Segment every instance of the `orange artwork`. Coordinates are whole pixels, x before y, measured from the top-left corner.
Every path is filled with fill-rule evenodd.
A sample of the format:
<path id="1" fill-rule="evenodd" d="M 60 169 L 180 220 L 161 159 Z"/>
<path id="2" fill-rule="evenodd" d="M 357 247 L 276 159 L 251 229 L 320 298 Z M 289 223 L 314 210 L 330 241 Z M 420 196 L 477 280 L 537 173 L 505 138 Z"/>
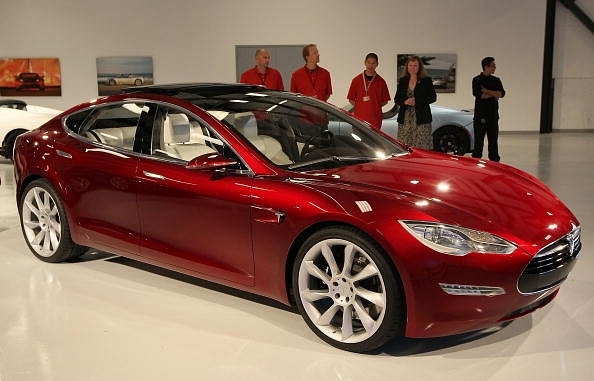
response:
<path id="1" fill-rule="evenodd" d="M 4 58 L 0 60 L 0 95 L 15 96 L 30 96 L 34 95 L 51 96 L 57 96 L 61 95 L 61 81 L 60 62 L 58 58 Z"/>

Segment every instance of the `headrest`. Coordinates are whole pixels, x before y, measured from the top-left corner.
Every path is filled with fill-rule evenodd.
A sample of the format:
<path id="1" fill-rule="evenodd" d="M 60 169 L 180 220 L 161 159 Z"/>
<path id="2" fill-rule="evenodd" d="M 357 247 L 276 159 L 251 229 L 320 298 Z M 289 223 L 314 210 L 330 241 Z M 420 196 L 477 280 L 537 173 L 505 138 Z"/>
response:
<path id="1" fill-rule="evenodd" d="M 238 113 L 234 115 L 234 125 L 237 131 L 243 135 L 248 138 L 254 137 L 258 135 L 257 121 L 253 113 L 249 112 L 242 113 Z"/>
<path id="2" fill-rule="evenodd" d="M 169 114 L 168 117 L 170 130 L 172 137 L 173 142 L 178 143 L 185 143 L 190 141 L 191 126 L 187 116 L 184 114 Z"/>

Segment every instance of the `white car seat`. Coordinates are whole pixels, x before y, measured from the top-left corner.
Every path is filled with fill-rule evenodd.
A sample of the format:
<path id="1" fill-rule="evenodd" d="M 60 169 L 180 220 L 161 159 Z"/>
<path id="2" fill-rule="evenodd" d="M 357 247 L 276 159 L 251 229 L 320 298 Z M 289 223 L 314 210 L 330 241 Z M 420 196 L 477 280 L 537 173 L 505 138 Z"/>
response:
<path id="1" fill-rule="evenodd" d="M 203 134 L 192 133 L 192 125 L 186 115 L 180 113 L 178 114 L 168 114 L 164 122 L 163 133 L 163 142 L 162 146 L 164 151 L 170 156 L 178 158 L 183 160 L 188 161 L 202 154 L 215 152 L 215 150 L 207 146 Z M 198 124 L 195 128 L 201 128 Z M 194 136 L 195 140 L 191 140 Z"/>
<path id="2" fill-rule="evenodd" d="M 258 135 L 258 129 L 256 117 L 250 111 L 245 113 L 239 113 L 235 114 L 233 124 L 237 130 L 239 132 L 249 140 L 256 148 L 259 151 L 275 164 L 283 165 L 292 164 L 293 162 L 283 151 L 280 142 L 271 136 L 265 135 Z"/>

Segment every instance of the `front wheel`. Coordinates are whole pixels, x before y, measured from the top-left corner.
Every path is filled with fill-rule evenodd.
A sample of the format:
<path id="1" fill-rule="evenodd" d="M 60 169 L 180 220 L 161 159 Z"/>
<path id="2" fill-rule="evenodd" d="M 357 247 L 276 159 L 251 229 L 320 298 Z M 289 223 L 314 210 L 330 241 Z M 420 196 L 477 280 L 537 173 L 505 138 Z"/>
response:
<path id="1" fill-rule="evenodd" d="M 328 343 L 338 348 L 354 352 L 367 352 L 377 349 L 395 337 L 403 333 L 404 311 L 404 303 L 400 281 L 386 260 L 381 249 L 373 242 L 355 229 L 338 227 L 319 230 L 304 242 L 298 253 L 293 270 L 293 286 L 297 307 L 309 327 L 321 338 Z"/>
<path id="2" fill-rule="evenodd" d="M 25 188 L 19 204 L 22 230 L 26 241 L 33 254 L 40 259 L 47 262 L 60 262 L 77 257 L 84 253 L 87 248 L 74 243 L 71 238 L 65 209 L 57 193 L 47 180 L 41 179 L 32 182 Z"/>
<path id="3" fill-rule="evenodd" d="M 14 130 L 7 134 L 5 138 L 3 147 L 4 155 L 7 159 L 12 160 L 13 158 L 13 152 L 16 140 L 17 137 L 21 134 L 27 132 L 27 130 Z"/>

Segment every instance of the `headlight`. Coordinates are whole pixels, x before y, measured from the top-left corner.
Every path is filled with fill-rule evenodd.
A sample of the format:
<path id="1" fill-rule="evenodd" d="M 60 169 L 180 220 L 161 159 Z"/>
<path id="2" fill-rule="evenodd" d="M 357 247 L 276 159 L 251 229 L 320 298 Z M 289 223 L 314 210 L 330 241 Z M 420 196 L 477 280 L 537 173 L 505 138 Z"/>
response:
<path id="1" fill-rule="evenodd" d="M 510 254 L 516 249 L 515 245 L 507 241 L 489 233 L 456 226 L 430 222 L 416 221 L 401 221 L 398 222 L 410 233 L 423 244 L 438 252 L 451 255 L 462 256 L 472 252 L 498 254 Z"/>

